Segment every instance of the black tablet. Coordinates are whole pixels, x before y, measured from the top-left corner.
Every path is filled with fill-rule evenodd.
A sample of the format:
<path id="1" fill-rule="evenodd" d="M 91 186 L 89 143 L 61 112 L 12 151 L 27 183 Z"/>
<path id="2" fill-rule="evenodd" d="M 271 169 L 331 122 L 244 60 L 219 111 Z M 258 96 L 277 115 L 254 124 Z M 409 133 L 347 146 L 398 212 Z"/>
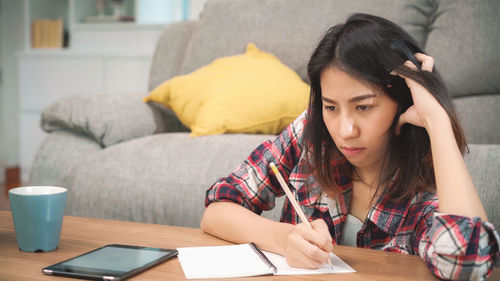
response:
<path id="1" fill-rule="evenodd" d="M 110 244 L 75 257 L 42 269 L 42 272 L 47 275 L 61 276 L 95 280 L 123 280 L 133 275 L 138 273 L 177 255 L 177 250 L 114 244 Z"/>

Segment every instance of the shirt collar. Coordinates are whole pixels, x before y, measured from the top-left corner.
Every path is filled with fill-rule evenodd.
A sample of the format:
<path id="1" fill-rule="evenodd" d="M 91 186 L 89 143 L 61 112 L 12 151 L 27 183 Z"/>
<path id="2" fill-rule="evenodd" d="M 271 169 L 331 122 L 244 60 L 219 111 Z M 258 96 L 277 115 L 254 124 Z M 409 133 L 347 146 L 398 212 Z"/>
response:
<path id="1" fill-rule="evenodd" d="M 311 174 L 298 173 L 302 178 L 301 182 L 297 187 L 297 196 L 302 202 L 306 215 L 312 215 L 314 209 L 325 212 L 329 210 L 334 222 L 340 223 L 344 221 L 348 213 L 350 202 L 352 198 L 352 182 L 349 178 L 338 175 L 339 181 L 338 189 L 342 192 L 335 198 L 336 204 L 329 209 L 328 198 L 314 178 Z M 390 198 L 387 193 L 395 184 L 399 177 L 399 169 L 393 177 L 376 202 L 369 211 L 366 219 L 370 221 L 374 224 L 381 230 L 393 236 L 394 236 L 407 214 L 411 205 L 408 201 L 395 202 L 390 202 Z"/>
<path id="2" fill-rule="evenodd" d="M 399 169 L 392 178 L 388 186 L 386 187 L 377 201 L 371 208 L 367 215 L 367 219 L 373 223 L 381 230 L 393 236 L 394 236 L 399 227 L 409 210 L 411 205 L 408 201 L 404 201 L 395 203 L 390 201 L 390 197 L 387 193 L 395 184 L 399 177 Z M 325 212 L 329 210 L 328 201 L 327 197 L 320 186 L 315 179 L 313 174 L 306 172 L 304 162 L 302 165 L 298 165 L 298 170 L 290 175 L 290 179 L 292 186 L 296 187 L 297 198 L 304 209 L 306 216 L 311 216 L 315 209 L 321 212 Z M 334 175 L 340 192 L 336 199 L 337 203 L 334 209 L 330 210 L 332 217 L 335 221 L 343 222 L 347 216 L 348 210 L 352 196 L 352 180 L 340 174 L 339 169 L 340 165 L 348 165 L 348 160 L 340 154 L 333 160 L 332 167 L 335 167 Z M 302 157 L 301 161 L 306 161 L 307 157 Z"/>
<path id="3" fill-rule="evenodd" d="M 307 166 L 302 163 L 302 165 L 298 165 L 298 169 L 295 173 L 291 174 L 289 179 L 292 185 L 296 187 L 297 197 L 300 201 L 302 206 L 307 207 L 313 207 L 322 212 L 328 211 L 328 207 L 327 198 L 319 184 L 317 182 L 313 174 L 309 172 L 304 168 Z M 344 194 L 351 191 L 352 187 L 352 181 L 347 177 L 341 175 L 338 168 L 342 165 L 348 165 L 348 160 L 342 155 L 340 154 L 332 160 L 332 167 L 335 167 L 334 176 L 339 191 Z M 343 213 L 347 212 L 346 206 L 343 202 L 340 207 Z M 305 157 L 301 157 L 301 161 L 307 161 Z"/>
<path id="4" fill-rule="evenodd" d="M 367 219 L 374 223 L 379 229 L 393 236 L 394 236 L 407 214 L 410 208 L 411 204 L 408 200 L 404 200 L 400 202 L 390 202 L 390 197 L 387 192 L 394 186 L 397 181 L 399 177 L 399 169 L 395 174 L 387 187 L 386 187 L 377 201 L 372 207 L 368 213 Z"/>

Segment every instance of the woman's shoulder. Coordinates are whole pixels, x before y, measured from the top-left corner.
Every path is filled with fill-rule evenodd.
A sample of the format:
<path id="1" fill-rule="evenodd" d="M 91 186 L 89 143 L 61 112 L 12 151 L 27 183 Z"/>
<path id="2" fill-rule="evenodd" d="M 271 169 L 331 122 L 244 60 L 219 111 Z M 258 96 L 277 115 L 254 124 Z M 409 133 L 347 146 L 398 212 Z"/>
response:
<path id="1" fill-rule="evenodd" d="M 304 130 L 307 120 L 307 111 L 304 111 L 291 123 L 287 126 L 275 140 L 275 144 L 285 147 L 290 146 L 296 146 L 300 149 L 303 145 L 304 134 Z"/>
<path id="2" fill-rule="evenodd" d="M 298 135 L 302 136 L 305 126 L 307 122 L 307 110 L 303 112 L 289 125 L 288 129 L 289 128 L 292 129 L 296 135 Z"/>

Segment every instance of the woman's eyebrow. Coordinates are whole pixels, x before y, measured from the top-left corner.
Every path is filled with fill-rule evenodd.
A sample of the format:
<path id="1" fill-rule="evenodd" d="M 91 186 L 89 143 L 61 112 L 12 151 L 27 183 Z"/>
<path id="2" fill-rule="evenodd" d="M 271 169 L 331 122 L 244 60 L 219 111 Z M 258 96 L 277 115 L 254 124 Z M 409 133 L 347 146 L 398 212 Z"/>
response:
<path id="1" fill-rule="evenodd" d="M 358 102 L 365 99 L 371 98 L 375 98 L 378 96 L 374 94 L 368 94 L 366 95 L 362 95 L 351 98 L 347 101 L 350 103 Z M 322 96 L 322 100 L 325 102 L 331 103 L 335 103 L 336 104 L 337 102 L 324 96 Z"/>
<path id="2" fill-rule="evenodd" d="M 366 94 L 368 95 L 363 95 L 354 97 L 348 100 L 349 103 L 359 102 L 359 101 L 370 98 L 374 98 L 378 96 L 374 94 Z"/>

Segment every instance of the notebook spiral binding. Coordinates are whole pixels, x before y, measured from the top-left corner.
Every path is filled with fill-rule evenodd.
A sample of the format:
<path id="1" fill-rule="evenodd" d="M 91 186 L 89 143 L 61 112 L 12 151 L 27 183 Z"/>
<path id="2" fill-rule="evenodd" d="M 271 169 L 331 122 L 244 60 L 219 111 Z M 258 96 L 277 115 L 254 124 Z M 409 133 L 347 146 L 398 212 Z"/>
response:
<path id="1" fill-rule="evenodd" d="M 249 243 L 250 246 L 264 263 L 272 269 L 275 274 L 277 273 L 277 269 L 276 267 L 265 255 L 252 241 L 251 243 Z"/>

